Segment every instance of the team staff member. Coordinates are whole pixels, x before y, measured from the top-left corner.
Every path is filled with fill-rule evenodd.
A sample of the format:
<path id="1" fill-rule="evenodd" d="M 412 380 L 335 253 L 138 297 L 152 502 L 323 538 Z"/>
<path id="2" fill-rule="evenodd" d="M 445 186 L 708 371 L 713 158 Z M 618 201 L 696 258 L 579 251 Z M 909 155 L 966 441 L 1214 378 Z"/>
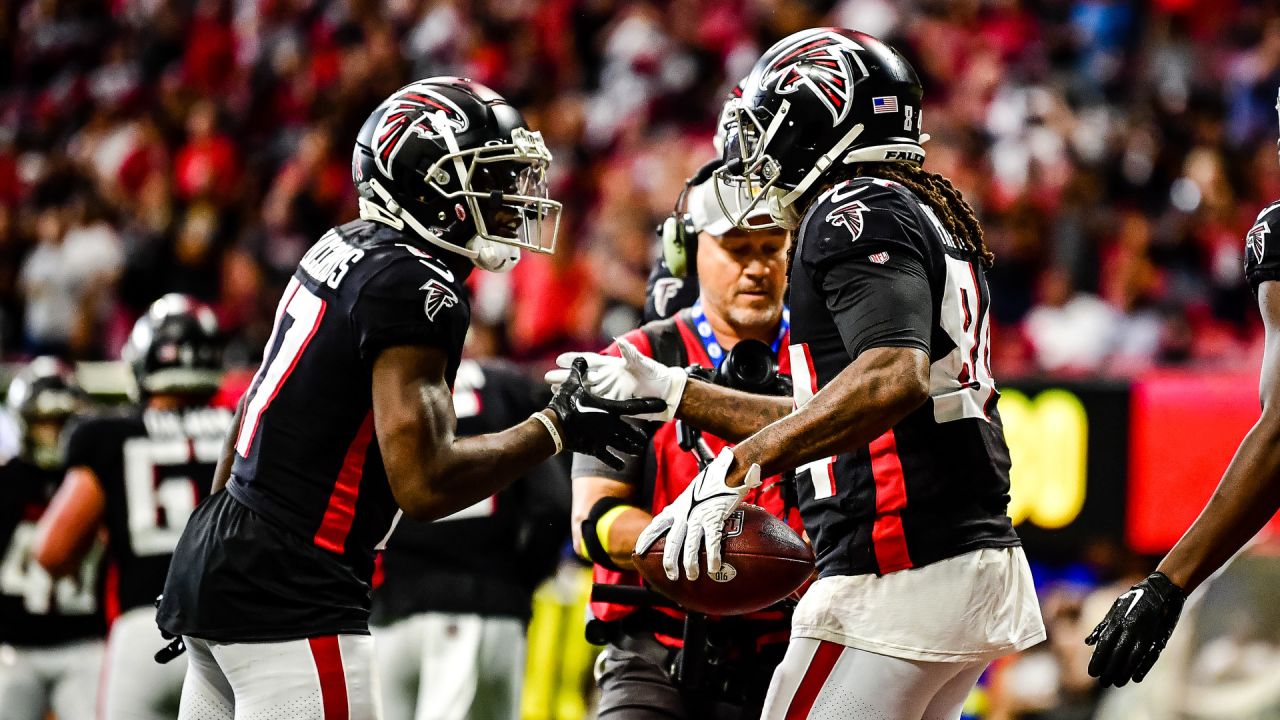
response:
<path id="1" fill-rule="evenodd" d="M 361 218 L 329 230 L 304 254 L 279 304 L 273 332 L 213 475 L 213 495 L 197 508 L 179 542 L 156 619 L 176 639 L 170 654 L 185 643 L 190 660 L 179 717 L 183 720 L 282 717 L 370 720 L 379 716 L 368 622 L 375 553 L 393 528 L 400 509 L 414 518 L 436 519 L 478 503 L 565 448 L 620 462 L 610 451 L 633 453 L 641 450 L 644 437 L 616 414 L 651 411 L 662 404 L 643 400 L 644 408 L 597 398 L 583 388 L 578 370 L 543 410 L 500 432 L 459 439 L 451 395 L 471 314 L 463 284 L 474 266 L 495 272 L 512 268 L 523 249 L 553 253 L 561 205 L 546 196 L 550 152 L 516 109 L 489 88 L 462 78 L 440 77 L 417 81 L 396 91 L 370 114 L 353 145 L 352 173 L 360 198 Z"/>
<path id="2" fill-rule="evenodd" d="M 68 430 L 66 479 L 37 528 L 37 559 L 55 576 L 73 572 L 102 526 L 106 528 L 108 569 L 103 595 L 110 625 L 101 698 L 101 717 L 105 720 L 159 720 L 173 717 L 177 710 L 185 671 L 184 662 L 157 665 L 151 656 L 162 641 L 154 621 L 154 601 L 162 589 L 175 545 L 197 501 L 208 494 L 207 478 L 212 472 L 232 416 L 230 410 L 209 404 L 222 379 L 222 339 L 212 310 L 183 295 L 171 294 L 156 301 L 134 326 L 123 354 L 132 367 L 142 405 L 123 416 L 104 416 L 84 420 Z"/>
<path id="3" fill-rule="evenodd" d="M 501 720 L 518 717 L 525 664 L 526 629 L 531 616 L 533 591 L 555 570 L 568 535 L 569 485 L 566 464 L 554 458 L 539 465 L 500 492 L 454 514 L 430 523 L 402 517 L 381 556 L 382 582 L 374 589 L 371 619 L 383 699 L 384 720 Z M 546 405 L 546 388 L 513 367 L 498 361 L 462 360 L 452 398 L 461 438 L 499 431 L 522 420 Z"/>
<path id="4" fill-rule="evenodd" d="M 623 337 L 642 352 L 674 367 L 695 364 L 715 370 L 739 340 L 754 339 L 771 346 L 776 354 L 789 340 L 784 302 L 787 233 L 779 228 L 750 232 L 735 227 L 723 213 L 708 181 L 689 192 L 689 215 L 696 233 L 696 302 L 667 319 L 655 321 Z M 636 458 L 617 471 L 585 455 L 574 456 L 574 544 L 587 559 L 595 560 L 596 583 L 639 584 L 630 559 L 639 534 L 657 512 L 680 493 L 699 468 L 693 455 L 679 447 L 676 421 L 654 424 L 647 458 Z M 597 715 L 602 718 L 691 718 L 704 716 L 707 698 L 684 695 L 671 675 L 671 662 L 679 645 L 681 614 L 644 610 L 598 602 L 591 605 L 595 619 L 620 624 L 621 638 L 605 648 L 596 673 L 601 693 Z M 746 694 L 748 702 L 739 717 L 758 718 L 768 678 L 784 650 L 788 626 L 777 612 L 756 614 L 762 629 L 772 619 L 769 636 L 734 637 L 735 646 L 744 656 L 735 662 L 756 669 Z M 783 480 L 775 476 L 745 498 L 801 528 L 794 501 L 784 501 Z M 712 451 L 719 451 L 726 443 L 715 436 L 703 435 Z M 780 370 L 788 373 L 787 357 L 782 355 Z M 617 356 L 616 343 L 604 353 Z M 768 217 L 762 208 L 755 217 Z"/>
<path id="5" fill-rule="evenodd" d="M 922 87 L 902 55 L 871 36 L 836 27 L 785 37 L 755 65 L 734 108 L 720 176 L 747 208 L 763 203 L 781 226 L 795 229 L 789 275 L 795 405 L 718 388 L 657 365 L 624 346 L 632 395 L 665 397 L 682 419 L 727 438 L 749 437 L 720 455 L 643 532 L 636 548 L 642 552 L 668 531 L 663 562 L 669 577 L 700 575 L 699 550 L 706 546 L 707 572 L 718 572 L 724 521 L 761 477 L 796 467 L 799 502 L 821 575 L 795 608 L 791 643 L 770 687 L 763 718 L 831 717 L 852 706 L 886 719 L 958 718 L 965 697 L 989 661 L 1045 639 L 1027 561 L 1007 515 L 1009 462 L 988 359 L 990 302 L 984 274 L 992 259 L 971 208 L 945 177 L 925 171 L 920 122 Z"/>
<path id="6" fill-rule="evenodd" d="M 96 588 L 102 548 L 95 539 L 74 576 L 55 580 L 34 560 L 33 549 L 36 525 L 65 474 L 58 442 L 64 426 L 82 407 L 82 396 L 70 367 L 52 357 L 38 357 L 20 371 L 10 384 L 6 400 L 20 435 L 19 454 L 0 467 L 0 720 L 44 720 L 50 711 L 60 718 L 92 718 L 103 654 L 104 623 Z"/>
<path id="7" fill-rule="evenodd" d="M 1280 244 L 1273 232 L 1280 232 L 1280 200 L 1263 208 L 1245 239 L 1245 273 L 1256 296 L 1266 333 L 1260 383 L 1261 416 L 1241 443 L 1216 490 L 1201 514 L 1150 576 L 1119 597 L 1085 642 L 1095 647 L 1088 671 L 1104 685 L 1124 686 L 1130 679 L 1139 683 L 1152 668 L 1176 626 L 1186 596 L 1226 562 L 1280 510 L 1280 281 Z"/>

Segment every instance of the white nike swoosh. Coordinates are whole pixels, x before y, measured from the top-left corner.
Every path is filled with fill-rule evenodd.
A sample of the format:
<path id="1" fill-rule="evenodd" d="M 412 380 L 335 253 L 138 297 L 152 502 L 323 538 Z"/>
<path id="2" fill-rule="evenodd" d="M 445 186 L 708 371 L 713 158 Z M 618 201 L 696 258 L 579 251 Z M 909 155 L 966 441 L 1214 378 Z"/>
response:
<path id="1" fill-rule="evenodd" d="M 1145 591 L 1146 590 L 1140 588 L 1129 591 L 1132 595 L 1129 606 L 1122 617 L 1127 617 L 1136 605 L 1136 604 L 1142 597 Z"/>
<path id="2" fill-rule="evenodd" d="M 434 264 L 427 260 L 435 260 L 432 256 L 411 245 L 400 243 L 395 243 L 396 246 L 403 248 L 411 254 L 418 258 L 420 263 L 436 272 L 449 282 L 454 282 L 454 275 L 447 269 Z"/>

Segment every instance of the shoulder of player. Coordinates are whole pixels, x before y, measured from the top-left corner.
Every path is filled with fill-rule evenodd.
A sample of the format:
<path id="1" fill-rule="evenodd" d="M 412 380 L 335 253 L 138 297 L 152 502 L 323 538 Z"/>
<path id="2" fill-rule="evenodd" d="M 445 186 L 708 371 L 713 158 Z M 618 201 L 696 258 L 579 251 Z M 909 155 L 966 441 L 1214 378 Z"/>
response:
<path id="1" fill-rule="evenodd" d="M 418 294 L 426 289 L 454 296 L 455 301 L 465 298 L 462 280 L 441 260 L 429 253 L 406 243 L 388 243 L 371 247 L 356 288 L 358 296 L 372 293 L 380 296 L 401 297 Z"/>
<path id="2" fill-rule="evenodd" d="M 1274 247 L 1275 238 L 1270 237 L 1272 233 L 1280 230 L 1280 199 L 1262 209 L 1245 236 L 1246 259 L 1251 267 L 1255 264 L 1275 257 L 1274 249 L 1269 254 L 1267 250 Z"/>
<path id="3" fill-rule="evenodd" d="M 118 449 L 123 441 L 130 437 L 146 435 L 146 428 L 139 415 L 135 411 L 131 410 L 123 413 L 108 413 L 78 417 L 71 422 L 64 434 L 67 450 L 76 457 L 68 458 L 73 461 L 83 460 L 87 455 L 92 455 L 105 449 L 111 451 Z"/>

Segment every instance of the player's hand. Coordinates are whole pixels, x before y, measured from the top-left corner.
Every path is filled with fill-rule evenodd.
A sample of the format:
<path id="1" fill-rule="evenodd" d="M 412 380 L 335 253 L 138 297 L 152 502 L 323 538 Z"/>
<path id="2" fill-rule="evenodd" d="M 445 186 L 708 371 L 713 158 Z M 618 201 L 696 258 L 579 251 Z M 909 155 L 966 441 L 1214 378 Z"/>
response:
<path id="1" fill-rule="evenodd" d="M 1086 644 L 1095 646 L 1088 669 L 1089 675 L 1099 678 L 1103 686 L 1124 686 L 1130 680 L 1141 682 L 1159 657 L 1176 625 L 1185 599 L 1185 592 L 1162 573 L 1156 572 L 1134 586 L 1115 601 L 1106 616 L 1085 640 Z"/>
<path id="2" fill-rule="evenodd" d="M 684 369 L 666 366 L 644 355 L 625 339 L 618 339 L 617 344 L 622 356 L 617 357 L 592 353 L 563 353 L 557 359 L 558 369 L 549 371 L 544 379 L 554 386 L 564 383 L 573 361 L 580 358 L 587 362 L 586 384 L 593 393 L 614 400 L 623 400 L 635 397 L 663 399 L 665 405 L 661 411 L 634 415 L 639 419 L 667 422 L 673 419 L 683 394 L 688 377 Z"/>
<path id="3" fill-rule="evenodd" d="M 584 379 L 589 367 L 584 359 L 576 359 L 547 406 L 558 416 L 565 449 L 574 452 L 592 455 L 611 467 L 621 470 L 624 466 L 623 461 L 610 450 L 615 450 L 631 455 L 637 455 L 647 446 L 648 438 L 641 430 L 623 420 L 621 416 L 659 412 L 665 404 L 657 398 L 611 399 L 594 394 L 587 389 Z"/>
<path id="4" fill-rule="evenodd" d="M 663 568 L 669 580 L 679 579 L 679 568 L 682 564 L 689 580 L 696 580 L 700 573 L 698 561 L 700 549 L 705 543 L 708 573 L 714 574 L 720 571 L 722 562 L 721 551 L 725 523 L 751 489 L 760 485 L 760 465 L 752 464 L 748 470 L 743 484 L 737 487 L 728 487 L 724 481 L 734 460 L 732 448 L 725 448 L 688 486 L 675 501 L 660 511 L 638 537 L 635 552 L 642 555 L 664 532 L 668 533 L 663 555 Z"/>

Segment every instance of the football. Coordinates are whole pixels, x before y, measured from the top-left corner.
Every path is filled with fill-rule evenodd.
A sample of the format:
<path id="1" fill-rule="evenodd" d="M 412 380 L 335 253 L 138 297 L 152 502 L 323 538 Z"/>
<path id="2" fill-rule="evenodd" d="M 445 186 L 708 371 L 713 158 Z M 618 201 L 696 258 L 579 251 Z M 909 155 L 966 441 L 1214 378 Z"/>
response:
<path id="1" fill-rule="evenodd" d="M 796 591 L 810 578 L 815 568 L 813 552 L 803 539 L 785 523 L 757 505 L 743 505 L 727 520 L 722 550 L 722 569 L 715 577 L 707 574 L 705 549 L 700 551 L 699 565 L 702 571 L 697 580 L 689 581 L 682 570 L 679 580 L 670 581 L 661 565 L 666 536 L 658 539 L 643 555 L 633 554 L 634 565 L 652 588 L 692 611 L 715 615 L 738 615 L 766 608 Z"/>

